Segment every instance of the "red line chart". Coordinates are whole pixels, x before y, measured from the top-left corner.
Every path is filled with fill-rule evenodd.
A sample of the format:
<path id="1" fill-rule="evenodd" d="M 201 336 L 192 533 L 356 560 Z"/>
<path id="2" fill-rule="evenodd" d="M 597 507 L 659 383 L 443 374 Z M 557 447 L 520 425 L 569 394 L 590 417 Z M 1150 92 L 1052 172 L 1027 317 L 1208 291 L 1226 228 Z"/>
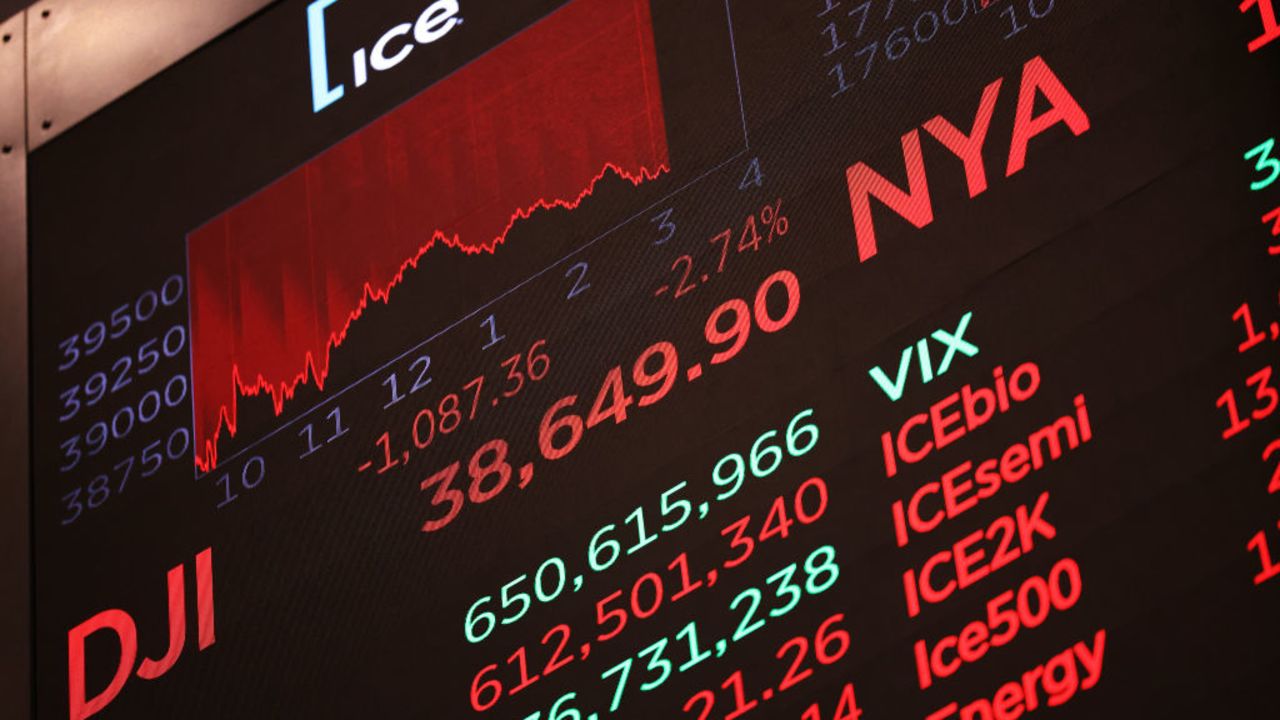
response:
<path id="1" fill-rule="evenodd" d="M 237 433 L 237 400 L 267 394 L 278 416 L 301 385 L 313 383 L 323 390 L 331 355 L 371 304 L 390 302 L 395 286 L 433 250 L 451 249 L 470 255 L 497 252 L 514 226 L 538 212 L 556 208 L 574 210 L 609 177 L 640 185 L 671 170 L 648 0 L 575 0 L 188 235 L 194 412 L 198 470 L 207 471 L 217 465 L 219 436 Z"/>

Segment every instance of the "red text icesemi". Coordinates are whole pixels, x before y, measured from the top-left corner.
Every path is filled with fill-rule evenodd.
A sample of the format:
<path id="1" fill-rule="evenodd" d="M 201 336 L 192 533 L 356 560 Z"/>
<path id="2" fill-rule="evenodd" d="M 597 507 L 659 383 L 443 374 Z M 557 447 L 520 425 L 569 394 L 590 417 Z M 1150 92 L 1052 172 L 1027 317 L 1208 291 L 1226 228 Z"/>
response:
<path id="1" fill-rule="evenodd" d="M 921 535 L 932 532 L 946 520 L 955 518 L 995 495 L 1006 485 L 1017 483 L 1031 473 L 1062 457 L 1066 451 L 1075 449 L 1093 438 L 1084 394 L 1074 399 L 1075 412 L 1061 417 L 1029 434 L 1027 438 L 1010 446 L 997 458 L 990 458 L 979 463 L 975 470 L 973 462 L 966 460 L 943 474 L 940 480 L 921 485 L 906 503 L 901 500 L 893 502 L 892 511 L 896 540 L 899 547 L 906 547 L 910 538 L 909 531 Z"/>

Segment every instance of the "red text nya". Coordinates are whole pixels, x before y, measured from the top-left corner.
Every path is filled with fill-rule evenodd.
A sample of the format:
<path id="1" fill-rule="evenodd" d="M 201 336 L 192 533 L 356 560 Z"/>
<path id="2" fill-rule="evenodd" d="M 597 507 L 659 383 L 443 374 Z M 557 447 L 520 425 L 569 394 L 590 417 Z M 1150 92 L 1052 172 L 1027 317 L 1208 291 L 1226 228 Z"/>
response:
<path id="1" fill-rule="evenodd" d="M 909 188 L 906 192 L 861 161 L 846 170 L 860 262 L 868 261 L 878 250 L 870 200 L 872 196 L 919 229 L 933 222 L 933 210 L 918 128 L 900 137 Z M 1041 57 L 1037 55 L 1025 63 L 1021 79 L 1006 170 L 1006 178 L 1024 168 L 1029 140 L 1063 122 L 1076 137 L 1089 129 L 1090 122 L 1084 111 Z M 963 162 L 970 198 L 976 197 L 988 188 L 983 153 L 996 103 L 1003 81 L 1000 77 L 985 87 L 968 134 L 962 131 L 940 115 L 925 122 L 923 128 Z M 1046 112 L 1033 117 L 1037 95 L 1043 96 L 1051 106 Z"/>

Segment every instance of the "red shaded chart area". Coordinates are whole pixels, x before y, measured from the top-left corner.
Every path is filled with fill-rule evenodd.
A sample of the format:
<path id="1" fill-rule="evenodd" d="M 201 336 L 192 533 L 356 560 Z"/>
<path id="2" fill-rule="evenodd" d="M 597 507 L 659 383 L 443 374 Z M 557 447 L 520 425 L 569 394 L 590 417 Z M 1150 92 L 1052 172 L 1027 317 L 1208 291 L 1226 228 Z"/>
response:
<path id="1" fill-rule="evenodd" d="M 278 415 L 299 384 L 313 382 L 323 389 L 331 353 L 371 301 L 387 302 L 393 286 L 430 251 L 496 252 L 513 225 L 541 208 L 575 208 L 603 178 L 614 174 L 637 185 L 668 170 L 668 150 L 648 0 L 576 0 L 427 90 L 191 234 L 188 239 L 197 466 L 206 471 L 216 465 L 218 438 L 223 429 L 235 435 L 238 397 L 269 393 Z"/>

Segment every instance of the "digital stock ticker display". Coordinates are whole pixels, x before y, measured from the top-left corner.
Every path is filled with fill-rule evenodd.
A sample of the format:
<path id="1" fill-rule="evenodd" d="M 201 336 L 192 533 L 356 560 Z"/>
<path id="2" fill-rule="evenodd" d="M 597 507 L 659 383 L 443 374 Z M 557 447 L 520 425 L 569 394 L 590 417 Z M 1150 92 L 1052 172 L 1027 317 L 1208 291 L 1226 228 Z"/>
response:
<path id="1" fill-rule="evenodd" d="M 1280 584 L 1280 31 L 1272 1 L 931 0 L 288 0 L 276 3 L 33 154 L 30 159 L 35 696 L 38 717 L 824 720 L 1078 718 L 1276 718 Z"/>

